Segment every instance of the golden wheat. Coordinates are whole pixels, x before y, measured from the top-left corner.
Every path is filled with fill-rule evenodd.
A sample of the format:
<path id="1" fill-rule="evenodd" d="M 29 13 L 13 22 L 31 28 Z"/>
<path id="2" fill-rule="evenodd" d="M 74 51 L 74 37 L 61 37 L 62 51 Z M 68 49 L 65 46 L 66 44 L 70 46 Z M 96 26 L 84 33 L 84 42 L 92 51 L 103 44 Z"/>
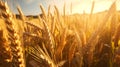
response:
<path id="1" fill-rule="evenodd" d="M 40 7 L 43 17 L 44 20 L 48 20 L 46 19 L 47 17 L 46 13 L 42 5 L 40 5 Z"/>
<path id="2" fill-rule="evenodd" d="M 106 12 L 94 14 L 93 11 L 95 6 L 95 2 L 93 1 L 92 3 L 91 12 L 90 14 L 86 14 L 86 13 L 78 15 L 78 14 L 71 15 L 67 15 L 66 10 L 66 4 L 64 4 L 63 11 L 63 15 L 61 15 L 59 10 L 56 5 L 55 7 L 54 5 L 54 13 L 52 14 L 50 5 L 48 8 L 48 12 L 47 14 L 42 5 L 40 5 L 40 7 L 42 14 L 37 16 L 39 17 L 35 19 L 36 18 L 30 17 L 30 21 L 25 17 L 19 5 L 17 9 L 20 15 L 21 19 L 16 19 L 10 11 L 7 4 L 2 1 L 0 1 L 0 23 L 1 21 L 0 28 L 0 50 L 1 48 L 0 55 L 0 60 L 0 67 L 8 67 L 8 65 L 13 67 L 23 67 L 27 66 L 28 67 L 29 65 L 36 66 L 55 67 L 99 67 L 99 63 L 101 67 L 111 67 L 117 64 L 118 64 L 116 58 L 120 57 L 119 56 L 118 54 L 113 52 L 119 52 L 119 49 L 113 50 L 113 48 L 117 48 L 120 46 L 118 45 L 120 34 L 120 25 L 120 21 L 117 15 L 116 7 L 115 2 L 111 5 L 110 9 Z M 24 31 L 20 32 L 19 33 L 19 28 L 18 26 L 22 27 L 22 25 L 20 26 L 18 22 L 18 20 L 23 24 Z M 72 14 L 73 6 L 71 2 L 70 9 L 71 14 Z M 115 42 L 112 44 L 116 47 L 112 47 L 112 46 L 111 42 Z M 24 48 L 22 44 L 25 44 L 25 49 Z M 24 55 L 27 57 L 28 58 L 24 58 Z M 25 65 L 25 59 L 27 63 Z M 25 50 L 26 54 L 24 54 L 24 51 Z M 114 60 L 116 61 L 114 63 L 113 59 Z M 113 38 L 113 41 L 112 40 L 111 38 Z M 38 19 L 37 20 L 37 21 L 34 20 Z M 31 21 L 33 21 L 35 22 L 31 22 Z M 38 22 L 38 24 L 35 23 Z M 104 17 L 102 16 L 105 15 Z M 39 18 L 39 23 L 38 21 Z M 99 22 L 97 23 L 94 22 Z M 120 66 L 119 64 L 118 67 Z"/>
<path id="3" fill-rule="evenodd" d="M 10 65 L 7 63 L 11 63 L 13 55 L 12 57 L 12 55 L 9 42 L 7 36 L 8 35 L 4 32 L 6 31 L 3 31 L 0 27 L 0 50 L 1 48 L 0 53 L 1 59 L 0 57 L 1 60 L 0 61 L 1 65 L 0 66 L 4 67 L 8 66 L 6 64 Z"/>
<path id="4" fill-rule="evenodd" d="M 12 62 L 14 63 L 13 66 L 16 65 L 18 67 L 25 67 L 24 53 L 22 45 L 23 46 L 22 42 L 21 44 L 21 40 L 19 34 L 17 32 L 19 31 L 17 31 L 15 23 L 13 17 L 12 13 L 11 13 L 7 4 L 8 3 L 5 3 L 1 1 L 0 0 L 0 5 L 1 7 L 0 8 L 2 12 L 1 12 L 5 22 L 6 26 L 7 29 L 9 34 L 8 33 L 9 37 L 9 40 L 12 42 L 10 44 L 13 57 Z"/>
<path id="5" fill-rule="evenodd" d="M 25 17 L 20 7 L 21 6 L 17 6 L 17 9 L 21 17 L 20 17 L 22 21 L 25 21 Z"/>

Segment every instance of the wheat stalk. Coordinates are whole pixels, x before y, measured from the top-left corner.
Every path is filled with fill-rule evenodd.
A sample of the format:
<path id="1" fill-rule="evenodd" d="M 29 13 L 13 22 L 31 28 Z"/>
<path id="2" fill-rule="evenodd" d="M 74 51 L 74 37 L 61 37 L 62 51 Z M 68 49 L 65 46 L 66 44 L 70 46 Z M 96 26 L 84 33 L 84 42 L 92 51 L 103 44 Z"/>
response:
<path id="1" fill-rule="evenodd" d="M 9 42 L 7 37 L 7 33 L 5 33 L 0 27 L 0 58 L 1 60 L 0 61 L 1 65 L 0 66 L 5 67 L 10 65 L 7 63 L 9 63 L 12 61 L 12 55 Z M 5 65 L 7 64 L 8 64 L 9 65 Z"/>
<path id="2" fill-rule="evenodd" d="M 69 49 L 69 53 L 68 55 L 69 65 L 70 63 L 71 62 L 73 58 L 75 53 L 76 47 L 77 46 L 75 42 L 74 43 L 73 45 L 72 43 Z"/>
<path id="3" fill-rule="evenodd" d="M 13 65 L 14 67 L 14 65 L 18 67 L 25 67 L 24 55 L 23 46 L 22 48 L 23 44 L 21 42 L 20 36 L 19 36 L 17 32 L 18 32 L 16 28 L 16 25 L 14 21 L 12 13 L 11 13 L 7 4 L 8 3 L 5 3 L 1 1 L 0 2 L 0 9 L 2 12 L 2 16 L 4 19 L 6 26 L 6 27 L 8 31 L 9 38 L 8 39 L 12 42 L 10 43 L 13 57 L 12 61 Z"/>
<path id="4" fill-rule="evenodd" d="M 38 29 L 39 30 L 43 31 L 43 29 L 39 26 L 31 22 L 28 21 L 24 22 L 28 25 L 32 26 Z"/>
<path id="5" fill-rule="evenodd" d="M 57 7 L 58 6 L 54 6 L 55 10 L 55 13 L 57 17 L 57 19 L 56 19 L 60 28 L 62 29 L 64 24 L 62 23 L 60 13 Z"/>
<path id="6" fill-rule="evenodd" d="M 48 17 L 50 17 L 50 13 L 51 15 L 50 10 L 51 6 L 49 4 L 48 11 Z"/>
<path id="7" fill-rule="evenodd" d="M 120 35 L 120 24 L 118 24 L 117 28 L 113 37 L 114 41 L 114 46 L 117 47 L 119 46 L 118 43 Z"/>
<path id="8" fill-rule="evenodd" d="M 47 15 L 42 5 L 40 5 L 40 8 L 42 12 L 43 18 L 45 21 L 47 17 Z"/>
<path id="9" fill-rule="evenodd" d="M 64 2 L 63 10 L 63 14 L 65 18 L 66 12 L 66 4 Z"/>
<path id="10" fill-rule="evenodd" d="M 71 1 L 70 10 L 70 11 L 72 15 L 72 10 L 73 6 Z"/>
<path id="11" fill-rule="evenodd" d="M 25 21 L 25 17 L 20 7 L 21 6 L 17 6 L 17 9 L 19 13 L 22 20 L 23 21 Z"/>
<path id="12" fill-rule="evenodd" d="M 43 19 L 43 23 L 46 35 L 44 34 L 47 38 L 49 49 L 50 49 L 52 58 L 53 58 L 54 50 L 55 45 L 52 34 L 51 33 L 48 27 L 48 26 L 44 20 Z"/>
<path id="13" fill-rule="evenodd" d="M 57 6 L 54 6 L 55 10 L 56 13 L 54 14 L 56 14 L 58 19 L 60 18 L 60 14 L 58 9 Z"/>
<path id="14" fill-rule="evenodd" d="M 67 29 L 64 29 L 63 33 L 62 33 L 60 38 L 60 42 L 57 47 L 55 54 L 56 58 L 57 59 L 61 60 L 62 58 L 62 52 L 66 44 L 66 38 L 67 34 L 66 36 L 67 32 Z"/>
<path id="15" fill-rule="evenodd" d="M 51 32 L 53 35 L 55 31 L 56 21 L 55 23 L 55 18 L 53 18 L 53 20 L 51 24 Z"/>
<path id="16" fill-rule="evenodd" d="M 90 19 L 91 17 L 93 14 L 93 13 L 95 2 L 93 0 L 92 5 L 90 15 Z"/>

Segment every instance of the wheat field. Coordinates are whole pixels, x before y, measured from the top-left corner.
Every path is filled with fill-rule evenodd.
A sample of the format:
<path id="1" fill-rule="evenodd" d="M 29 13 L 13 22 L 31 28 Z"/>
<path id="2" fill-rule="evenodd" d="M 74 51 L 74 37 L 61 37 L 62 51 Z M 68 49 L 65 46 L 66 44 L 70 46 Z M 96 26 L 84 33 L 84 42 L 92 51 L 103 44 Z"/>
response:
<path id="1" fill-rule="evenodd" d="M 50 13 L 50 5 L 48 9 L 46 11 L 42 5 L 38 6 L 41 10 L 42 14 L 35 17 L 31 16 L 26 16 L 25 17 L 19 5 L 16 9 L 18 10 L 19 14 L 18 16 L 13 13 L 6 2 L 0 1 L 0 67 L 120 67 L 120 12 L 116 10 L 116 3 L 114 2 L 111 6 L 108 11 L 101 12 L 97 13 L 93 13 L 94 5 L 93 5 L 91 9 L 91 13 L 89 14 L 83 13 L 85 14 L 78 14 L 66 15 L 66 11 L 65 7 L 66 7 L 64 4 L 63 10 L 63 14 L 60 14 L 59 10 L 56 5 L 52 8 L 54 8 L 54 13 Z M 71 11 L 72 13 L 72 8 Z"/>

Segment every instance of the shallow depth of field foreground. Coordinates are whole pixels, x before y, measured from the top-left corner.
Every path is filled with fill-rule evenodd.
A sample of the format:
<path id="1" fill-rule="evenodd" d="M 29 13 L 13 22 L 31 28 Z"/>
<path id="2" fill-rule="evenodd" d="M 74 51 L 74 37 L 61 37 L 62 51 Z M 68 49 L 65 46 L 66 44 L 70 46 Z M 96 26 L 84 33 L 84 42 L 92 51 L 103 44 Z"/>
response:
<path id="1" fill-rule="evenodd" d="M 50 7 L 49 5 L 48 10 L 45 10 L 43 5 L 37 6 L 39 7 L 42 14 L 37 15 L 33 16 L 32 15 L 26 16 L 23 11 L 22 12 L 21 6 L 16 6 L 16 10 L 17 9 L 19 14 L 14 14 L 16 13 L 12 12 L 7 2 L 0 0 L 0 67 L 120 67 L 120 11 L 116 11 L 116 2 L 113 2 L 109 9 L 105 11 L 96 13 L 93 13 L 94 9 L 94 6 L 95 2 L 92 3 L 91 11 L 90 15 L 84 12 L 83 14 L 66 14 L 66 5 L 64 5 L 63 10 L 61 15 L 61 13 L 57 6 L 53 6 L 54 10 L 51 11 Z M 72 13 L 72 6 L 69 7 L 71 7 L 70 12 Z"/>

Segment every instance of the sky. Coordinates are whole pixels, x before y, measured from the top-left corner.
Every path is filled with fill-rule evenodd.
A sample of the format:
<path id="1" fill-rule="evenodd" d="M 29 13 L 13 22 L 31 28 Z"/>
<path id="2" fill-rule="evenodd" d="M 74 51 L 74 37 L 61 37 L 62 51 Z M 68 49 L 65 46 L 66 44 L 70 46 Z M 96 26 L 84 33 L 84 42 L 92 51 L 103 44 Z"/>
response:
<path id="1" fill-rule="evenodd" d="M 71 2 L 72 4 L 72 13 L 81 13 L 85 12 L 86 13 L 90 13 L 92 5 L 93 0 L 8 0 L 8 3 L 11 9 L 11 11 L 15 12 L 13 13 L 18 13 L 17 9 L 16 8 L 17 5 L 21 5 L 20 6 L 22 10 L 25 15 L 37 15 L 41 13 L 40 6 L 39 8 L 40 4 L 43 6 L 47 13 L 48 6 L 50 5 L 51 7 L 51 12 L 55 9 L 53 8 L 55 4 L 57 6 L 61 14 L 63 13 L 63 7 L 65 3 L 66 5 L 66 12 L 67 14 L 71 14 L 70 10 Z M 115 0 L 94 0 L 95 4 L 94 3 L 94 8 L 93 12 L 95 13 L 107 10 L 109 9 L 111 5 Z M 120 10 L 120 0 L 116 0 L 117 11 L 118 10 Z"/>

